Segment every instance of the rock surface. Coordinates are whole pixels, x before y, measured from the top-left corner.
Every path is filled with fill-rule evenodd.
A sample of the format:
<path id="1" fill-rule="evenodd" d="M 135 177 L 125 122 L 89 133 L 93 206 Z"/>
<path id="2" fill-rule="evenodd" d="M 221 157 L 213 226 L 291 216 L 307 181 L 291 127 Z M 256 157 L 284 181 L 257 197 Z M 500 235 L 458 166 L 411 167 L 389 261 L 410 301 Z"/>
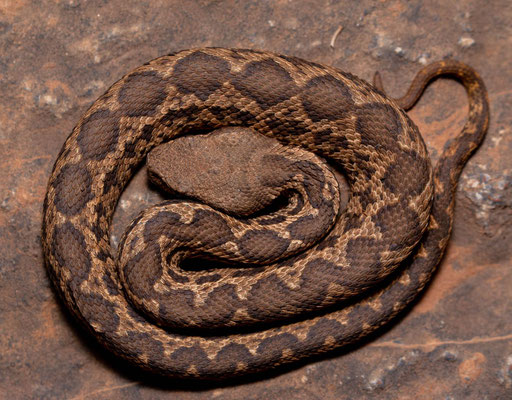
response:
<path id="1" fill-rule="evenodd" d="M 271 2 L 198 0 L 194 2 L 69 0 L 51 1 L 0 1 L 0 159 L 2 164 L 0 186 L 0 392 L 4 398 L 69 399 L 271 399 L 512 399 L 512 115 L 510 111 L 512 100 L 512 6 L 508 0 L 414 1 L 275 1 Z M 64 140 L 87 107 L 124 73 L 154 57 L 181 49 L 206 46 L 261 48 L 329 64 L 368 79 L 379 69 L 390 95 L 400 96 L 420 66 L 445 57 L 454 57 L 478 69 L 487 85 L 492 111 L 490 128 L 485 142 L 464 170 L 458 190 L 454 232 L 448 251 L 432 284 L 411 312 L 376 337 L 346 351 L 274 374 L 218 386 L 185 383 L 152 377 L 131 368 L 110 355 L 78 327 L 55 296 L 44 269 L 40 241 L 42 204 L 50 171 Z M 464 124 L 467 102 L 463 88 L 454 81 L 440 80 L 431 86 L 410 114 L 420 128 L 435 161 L 445 142 Z M 115 219 L 111 242 L 115 244 L 132 217 L 162 196 L 149 186 L 143 167 L 122 196 Z"/>

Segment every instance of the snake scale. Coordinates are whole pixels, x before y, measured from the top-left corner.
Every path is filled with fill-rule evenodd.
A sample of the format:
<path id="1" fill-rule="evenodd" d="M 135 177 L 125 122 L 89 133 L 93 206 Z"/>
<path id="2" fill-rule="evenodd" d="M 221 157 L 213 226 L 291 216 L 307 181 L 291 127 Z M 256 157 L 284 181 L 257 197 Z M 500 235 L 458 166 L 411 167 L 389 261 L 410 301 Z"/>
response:
<path id="1" fill-rule="evenodd" d="M 488 123 L 489 108 L 485 86 L 476 71 L 457 61 L 440 61 L 420 70 L 405 97 L 395 100 L 387 98 L 378 78 L 373 86 L 348 73 L 297 58 L 254 50 L 206 48 L 183 51 L 154 59 L 124 76 L 90 107 L 66 141 L 55 164 L 45 197 L 42 241 L 50 277 L 67 308 L 106 348 L 136 365 L 166 376 L 218 379 L 265 370 L 350 344 L 378 329 L 407 307 L 427 284 L 441 258 L 448 241 L 452 225 L 456 184 L 465 163 L 483 139 Z M 110 223 L 121 193 L 150 150 L 184 134 L 204 133 L 231 126 L 248 127 L 279 152 L 266 159 L 271 168 L 286 176 L 268 178 L 296 191 L 282 210 L 275 210 L 272 217 L 243 215 L 239 232 L 228 216 L 207 205 L 172 200 L 161 205 L 155 214 L 141 213 L 124 237 L 118 264 L 109 240 Z M 419 131 L 403 110 L 413 106 L 430 80 L 442 75 L 452 75 L 463 83 L 469 98 L 469 116 L 460 134 L 446 146 L 434 170 Z M 180 272 L 176 263 L 203 245 L 214 257 L 229 253 L 233 262 L 263 265 Z M 339 190 L 330 174 L 331 168 L 342 170 L 351 191 L 345 210 L 339 213 Z M 319 234 L 313 216 L 327 203 L 327 231 Z M 145 262 L 162 261 L 164 266 L 147 266 L 151 272 L 145 272 Z M 281 193 L 275 192 L 258 207 L 263 208 Z M 327 160 L 329 167 L 318 167 L 313 159 Z M 137 293 L 125 285 L 127 280 L 140 289 Z M 299 161 L 289 160 L 292 153 L 299 154 Z M 240 206 L 244 215 L 254 208 Z"/>

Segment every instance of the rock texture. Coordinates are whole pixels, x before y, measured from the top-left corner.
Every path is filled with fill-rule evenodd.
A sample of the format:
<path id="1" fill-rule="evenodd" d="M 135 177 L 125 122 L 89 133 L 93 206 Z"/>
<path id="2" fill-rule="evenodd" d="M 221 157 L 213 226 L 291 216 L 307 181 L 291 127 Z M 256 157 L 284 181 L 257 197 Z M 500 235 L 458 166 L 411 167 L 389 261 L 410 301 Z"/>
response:
<path id="1" fill-rule="evenodd" d="M 512 103 L 512 6 L 508 0 L 414 1 L 277 0 L 268 2 L 199 0 L 192 2 L 103 0 L 0 1 L 0 200 L 0 398 L 73 399 L 271 399 L 512 399 L 512 115 L 510 111 Z M 454 57 L 478 69 L 488 86 L 492 112 L 490 128 L 485 142 L 466 167 L 458 190 L 454 234 L 447 254 L 426 294 L 405 317 L 367 342 L 334 355 L 273 374 L 217 386 L 171 381 L 144 374 L 111 357 L 73 322 L 52 291 L 43 264 L 40 240 L 42 203 L 49 173 L 63 142 L 82 113 L 106 88 L 129 70 L 154 57 L 184 48 L 206 46 L 261 48 L 333 65 L 368 79 L 379 69 L 390 94 L 400 96 L 420 66 L 445 57 Z M 462 87 L 453 81 L 441 80 L 433 84 L 410 114 L 422 131 L 434 161 L 445 143 L 465 122 L 467 101 Z M 139 211 L 162 197 L 148 182 L 143 167 L 121 198 L 111 238 L 115 245 L 128 221 Z"/>

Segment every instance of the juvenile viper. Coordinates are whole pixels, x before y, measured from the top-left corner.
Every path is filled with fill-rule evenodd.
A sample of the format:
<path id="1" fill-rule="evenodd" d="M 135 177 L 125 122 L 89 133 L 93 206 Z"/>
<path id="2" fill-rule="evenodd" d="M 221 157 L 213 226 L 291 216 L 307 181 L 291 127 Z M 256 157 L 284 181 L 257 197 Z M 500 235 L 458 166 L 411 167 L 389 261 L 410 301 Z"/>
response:
<path id="1" fill-rule="evenodd" d="M 67 139 L 53 168 L 44 204 L 43 243 L 49 274 L 67 307 L 102 344 L 120 356 L 144 368 L 166 375 L 180 377 L 220 378 L 264 370 L 349 344 L 381 327 L 411 303 L 428 282 L 445 249 L 451 231 L 456 183 L 464 164 L 483 139 L 488 123 L 488 101 L 484 84 L 477 73 L 462 63 L 448 60 L 429 65 L 419 72 L 405 97 L 396 101 L 387 98 L 378 79 L 379 90 L 350 74 L 296 58 L 258 51 L 211 48 L 188 50 L 155 59 L 124 76 L 91 106 Z M 160 245 L 176 236 L 198 248 L 188 226 L 195 225 L 221 248 L 220 252 L 231 251 L 236 262 L 250 262 L 263 257 L 264 267 L 190 272 L 191 276 L 173 273 L 169 266 L 154 271 L 140 287 L 173 294 L 163 307 L 157 297 L 128 300 L 119 275 L 129 280 L 134 266 L 143 267 L 144 262 L 128 261 L 118 271 L 109 240 L 110 225 L 116 204 L 129 179 L 153 147 L 185 133 L 206 132 L 225 126 L 245 126 L 292 149 L 300 147 L 322 157 L 345 174 L 352 194 L 342 216 L 330 215 L 332 227 L 321 241 L 297 255 L 294 249 L 304 242 L 311 225 L 303 214 L 296 214 L 293 227 L 280 216 L 274 220 L 245 219 L 244 241 L 223 218 L 205 205 L 196 209 L 173 201 L 154 218 L 138 217 L 132 227 L 136 233 L 124 243 L 136 261 L 138 251 L 147 250 L 150 258 L 167 261 L 174 256 Z M 446 147 L 433 173 L 420 132 L 403 111 L 413 106 L 428 82 L 439 75 L 453 75 L 461 81 L 469 95 L 469 117 L 460 135 Z M 307 182 L 314 180 L 324 196 L 337 198 L 337 189 L 305 157 L 304 163 L 295 163 L 308 172 L 284 179 L 285 186 L 293 179 L 307 183 L 301 197 L 308 197 L 314 213 L 319 196 L 309 192 Z M 223 336 L 205 334 L 204 329 L 271 321 L 265 330 L 237 332 Z M 178 289 L 156 287 L 162 275 Z M 201 299 L 185 287 L 188 279 L 191 287 L 204 290 Z M 161 222 L 177 232 L 169 233 L 152 225 Z M 146 302 L 149 316 L 135 309 Z M 187 315 L 203 306 L 203 316 Z M 203 332 L 181 330 L 198 327 L 204 321 Z M 203 235 L 197 241 L 212 248 Z M 216 233 L 223 231 L 232 239 L 226 240 Z M 274 324 L 278 318 L 286 319 L 280 327 Z M 309 316 L 301 315 L 305 310 L 318 312 Z M 166 319 L 176 313 L 177 322 Z M 157 246 L 147 239 L 157 238 Z M 265 255 L 266 247 L 273 255 Z"/>

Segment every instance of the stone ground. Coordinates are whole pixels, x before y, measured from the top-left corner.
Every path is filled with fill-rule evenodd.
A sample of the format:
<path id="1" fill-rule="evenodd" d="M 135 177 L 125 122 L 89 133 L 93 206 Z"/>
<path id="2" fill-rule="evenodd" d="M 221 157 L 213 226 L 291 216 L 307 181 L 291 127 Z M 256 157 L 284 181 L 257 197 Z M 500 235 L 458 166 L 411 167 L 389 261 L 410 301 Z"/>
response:
<path id="1" fill-rule="evenodd" d="M 411 1 L 223 1 L 45 0 L 0 0 L 0 175 L 0 397 L 7 399 L 163 399 L 373 399 L 512 399 L 512 279 L 512 112 L 512 8 L 509 0 Z M 345 69 L 367 79 L 380 69 L 390 94 L 400 96 L 420 66 L 448 56 L 462 60 L 481 72 L 489 91 L 493 119 L 485 142 L 464 170 L 458 190 L 454 232 L 447 255 L 426 294 L 405 317 L 367 342 L 340 353 L 253 380 L 213 386 L 166 380 L 145 375 L 110 356 L 79 328 L 56 299 L 44 269 L 40 241 L 42 203 L 50 170 L 67 135 L 87 107 L 124 73 L 150 59 L 179 49 L 204 46 L 260 48 L 297 56 Z M 440 80 L 433 84 L 410 115 L 420 128 L 435 160 L 447 139 L 454 136 L 465 121 L 467 104 L 463 88 L 454 81 Z M 127 223 L 136 212 L 159 199 L 159 194 L 148 187 L 143 168 L 125 192 L 117 212 L 112 240 L 114 244 Z"/>

